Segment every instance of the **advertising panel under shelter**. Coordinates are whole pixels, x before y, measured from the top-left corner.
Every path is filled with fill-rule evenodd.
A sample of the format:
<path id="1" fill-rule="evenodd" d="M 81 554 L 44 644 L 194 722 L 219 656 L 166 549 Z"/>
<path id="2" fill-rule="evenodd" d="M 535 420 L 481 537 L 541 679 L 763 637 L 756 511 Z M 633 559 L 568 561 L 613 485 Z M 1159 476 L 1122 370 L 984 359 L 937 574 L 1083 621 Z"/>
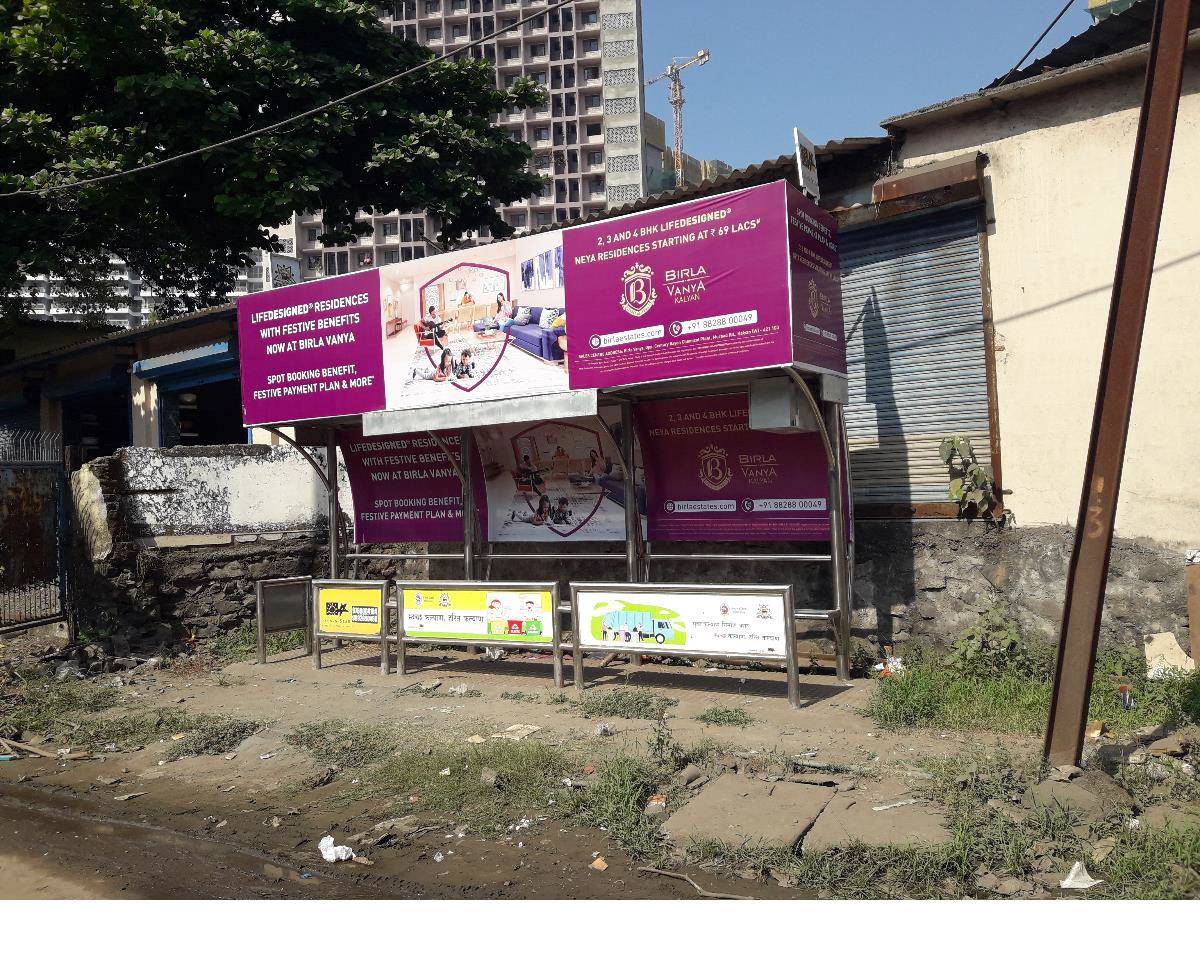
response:
<path id="1" fill-rule="evenodd" d="M 827 457 L 818 433 L 782 433 L 750 430 L 748 400 L 744 392 L 640 402 L 635 409 L 640 444 L 646 472 L 648 541 L 829 540 Z"/>
<path id="2" fill-rule="evenodd" d="M 818 370 L 846 373 L 833 219 L 783 181 L 621 217 L 251 294 L 238 299 L 238 338 L 244 425 L 266 425 L 375 412 L 462 405 L 797 363 Z"/>
<path id="3" fill-rule="evenodd" d="M 462 542 L 464 535 L 462 487 L 456 468 L 459 455 L 459 433 L 453 432 L 440 433 L 441 445 L 429 432 L 387 436 L 363 436 L 360 431 L 339 431 L 339 445 L 346 470 L 354 506 L 354 543 L 435 542 Z M 487 513 L 482 486 L 482 474 L 475 456 L 473 485 L 483 533 L 487 533 Z"/>

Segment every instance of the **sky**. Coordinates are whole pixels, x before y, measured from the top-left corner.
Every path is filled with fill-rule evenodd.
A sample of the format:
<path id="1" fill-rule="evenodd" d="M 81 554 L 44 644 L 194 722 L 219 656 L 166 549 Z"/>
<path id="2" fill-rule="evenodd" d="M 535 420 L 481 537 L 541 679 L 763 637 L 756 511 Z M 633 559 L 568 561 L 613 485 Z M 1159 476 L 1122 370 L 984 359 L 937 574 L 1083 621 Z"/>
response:
<path id="1" fill-rule="evenodd" d="M 642 0 L 644 68 L 648 80 L 661 72 L 673 58 L 710 48 L 711 61 L 685 70 L 684 149 L 695 157 L 720 159 L 738 168 L 792 152 L 792 127 L 797 126 L 817 144 L 850 136 L 881 135 L 880 120 L 975 90 L 1007 72 L 1059 12 L 1064 0 L 699 0 Z M 1028 60 L 1041 56 L 1091 25 L 1084 0 L 1078 0 Z M 665 81 L 647 87 L 647 110 L 670 122 Z"/>

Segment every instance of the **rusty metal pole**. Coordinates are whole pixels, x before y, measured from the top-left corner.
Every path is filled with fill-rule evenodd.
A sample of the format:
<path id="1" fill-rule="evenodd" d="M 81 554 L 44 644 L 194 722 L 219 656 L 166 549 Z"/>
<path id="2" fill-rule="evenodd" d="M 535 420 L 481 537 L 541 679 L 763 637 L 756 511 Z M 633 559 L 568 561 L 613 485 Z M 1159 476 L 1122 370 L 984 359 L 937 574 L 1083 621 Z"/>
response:
<path id="1" fill-rule="evenodd" d="M 1145 87 L 1118 255 L 1080 506 L 1068 575 L 1064 611 L 1044 753 L 1052 765 L 1078 764 L 1081 756 L 1121 478 L 1137 369 L 1177 115 L 1187 41 L 1190 0 L 1156 0 Z"/>

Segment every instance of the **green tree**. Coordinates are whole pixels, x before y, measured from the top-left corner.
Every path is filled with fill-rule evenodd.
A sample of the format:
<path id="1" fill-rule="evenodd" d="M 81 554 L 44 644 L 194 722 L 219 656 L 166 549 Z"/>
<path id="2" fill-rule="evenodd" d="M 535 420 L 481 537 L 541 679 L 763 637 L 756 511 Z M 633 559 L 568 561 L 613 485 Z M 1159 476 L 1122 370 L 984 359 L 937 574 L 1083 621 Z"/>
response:
<path id="1" fill-rule="evenodd" d="M 0 197 L 0 296 L 5 316 L 21 311 L 23 282 L 31 274 L 62 275 L 85 299 L 83 308 L 102 308 L 110 291 L 102 276 L 111 255 L 123 260 L 169 299 L 169 311 L 212 304 L 225 296 L 252 249 L 279 247 L 262 228 L 283 224 L 294 211 L 323 212 L 323 245 L 346 244 L 370 228 L 355 218 L 357 211 L 425 210 L 441 220 L 444 242 L 484 225 L 499 235 L 510 231 L 493 207 L 529 195 L 543 184 L 528 168 L 529 149 L 490 124 L 491 117 L 545 103 L 545 91 L 524 79 L 506 91 L 495 90 L 493 68 L 485 62 L 464 60 L 433 63 L 403 79 L 282 129 L 133 176 L 49 194 Z M 115 172 L 209 145 L 307 110 L 433 58 L 430 50 L 392 35 L 377 21 L 375 5 L 344 0 L 0 0 L 0 193 L 45 188 Z"/>

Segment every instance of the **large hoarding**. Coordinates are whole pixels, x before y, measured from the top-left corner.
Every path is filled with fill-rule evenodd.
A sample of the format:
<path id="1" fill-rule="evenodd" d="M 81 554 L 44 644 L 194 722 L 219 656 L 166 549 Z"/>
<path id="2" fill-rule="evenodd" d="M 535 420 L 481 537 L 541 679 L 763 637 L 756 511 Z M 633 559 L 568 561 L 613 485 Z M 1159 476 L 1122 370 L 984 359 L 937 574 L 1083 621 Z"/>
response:
<path id="1" fill-rule="evenodd" d="M 237 300 L 244 424 L 263 425 L 391 410 L 459 405 L 797 363 L 820 370 L 845 373 L 834 222 L 781 181 L 641 213 L 248 295 Z"/>

